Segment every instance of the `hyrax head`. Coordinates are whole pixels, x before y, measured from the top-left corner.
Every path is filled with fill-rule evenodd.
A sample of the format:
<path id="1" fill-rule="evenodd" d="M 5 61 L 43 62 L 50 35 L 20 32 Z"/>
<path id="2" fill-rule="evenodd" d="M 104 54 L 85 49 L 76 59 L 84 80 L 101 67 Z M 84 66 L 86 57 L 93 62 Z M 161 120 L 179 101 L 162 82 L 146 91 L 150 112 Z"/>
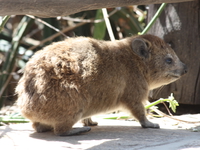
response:
<path id="1" fill-rule="evenodd" d="M 134 52 L 142 58 L 147 68 L 149 85 L 150 85 L 150 89 L 154 89 L 163 85 L 165 85 L 177 80 L 178 79 L 187 72 L 187 68 L 185 64 L 181 62 L 172 48 L 162 40 L 156 36 L 150 35 L 141 35 L 143 36 L 139 36 L 132 40 L 132 48 Z"/>

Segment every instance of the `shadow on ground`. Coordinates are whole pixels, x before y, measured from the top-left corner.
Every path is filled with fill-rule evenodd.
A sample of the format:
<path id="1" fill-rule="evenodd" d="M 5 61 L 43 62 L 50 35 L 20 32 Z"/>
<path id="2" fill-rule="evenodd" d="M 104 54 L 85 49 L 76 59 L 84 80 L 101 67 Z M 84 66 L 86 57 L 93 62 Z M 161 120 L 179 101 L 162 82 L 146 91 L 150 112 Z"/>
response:
<path id="1" fill-rule="evenodd" d="M 151 149 L 157 147 L 157 146 L 172 145 L 183 146 L 184 147 L 185 143 L 182 145 L 184 143 L 178 143 L 181 141 L 188 140 L 194 136 L 198 135 L 200 140 L 200 135 L 199 133 L 195 133 L 187 130 L 179 129 L 144 129 L 138 126 L 99 126 L 97 127 L 92 127 L 92 130 L 89 132 L 84 134 L 73 136 L 66 136 L 64 137 L 56 136 L 52 133 L 54 132 L 40 133 L 34 133 L 30 134 L 30 137 L 46 141 L 55 142 L 55 141 L 60 142 L 66 142 L 69 144 L 64 148 L 73 148 L 82 149 L 82 148 L 94 150 L 95 149 L 133 149 L 143 149 L 147 148 Z"/>
<path id="2" fill-rule="evenodd" d="M 159 149 L 166 150 L 186 150 L 190 148 L 196 149 L 200 148 L 200 132 L 193 132 L 190 130 L 174 128 L 162 126 L 162 120 L 159 121 L 161 125 L 161 129 L 145 129 L 140 127 L 138 123 L 129 122 L 112 120 L 113 121 L 107 121 L 107 120 L 99 124 L 99 126 L 93 127 L 91 131 L 87 133 L 79 135 L 73 136 L 56 136 L 53 132 L 37 133 L 32 129 L 31 124 L 20 124 L 0 127 L 0 143 L 1 147 L 6 147 L 6 150 L 11 150 L 11 149 L 20 150 L 27 150 L 27 144 L 30 150 L 41 149 L 55 149 L 64 150 L 69 149 L 84 150 L 86 149 L 91 150 L 129 150 L 161 150 Z M 8 147 L 8 142 L 10 146 L 10 149 Z"/>

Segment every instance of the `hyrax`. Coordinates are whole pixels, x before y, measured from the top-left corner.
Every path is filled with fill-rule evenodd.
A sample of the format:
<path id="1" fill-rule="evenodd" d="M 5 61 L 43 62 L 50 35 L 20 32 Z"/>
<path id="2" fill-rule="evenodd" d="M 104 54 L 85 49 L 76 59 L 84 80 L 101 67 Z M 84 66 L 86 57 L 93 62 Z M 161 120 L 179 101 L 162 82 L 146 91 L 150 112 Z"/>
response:
<path id="1" fill-rule="evenodd" d="M 24 74 L 20 80 L 16 89 L 18 96 L 18 103 L 21 109 L 23 115 L 33 122 L 33 128 L 38 132 L 53 130 L 56 135 L 71 135 L 89 131 L 91 127 L 75 128 L 71 128 L 77 121 L 84 119 L 96 114 L 115 110 L 121 108 L 129 110 L 132 114 L 140 123 L 143 128 L 159 128 L 159 125 L 151 122 L 146 118 L 143 103 L 147 99 L 149 91 L 172 82 L 178 79 L 187 72 L 185 64 L 181 62 L 175 53 L 164 41 L 157 37 L 152 35 L 142 35 L 140 36 L 135 36 L 113 42 L 109 41 L 101 41 L 90 38 L 82 37 L 72 38 L 52 44 L 37 52 L 35 54 L 26 65 Z"/>

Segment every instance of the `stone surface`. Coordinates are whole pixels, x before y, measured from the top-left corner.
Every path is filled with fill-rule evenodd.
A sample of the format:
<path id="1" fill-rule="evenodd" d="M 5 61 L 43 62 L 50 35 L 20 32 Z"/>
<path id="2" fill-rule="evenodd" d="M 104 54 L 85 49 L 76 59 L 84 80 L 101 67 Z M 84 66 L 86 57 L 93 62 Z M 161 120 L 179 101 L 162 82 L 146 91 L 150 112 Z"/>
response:
<path id="1" fill-rule="evenodd" d="M 141 128 L 138 122 L 134 121 L 114 120 L 98 119 L 94 120 L 99 122 L 98 126 L 92 128 L 90 132 L 84 134 L 73 136 L 69 136 L 63 137 L 54 135 L 53 132 L 39 133 L 35 133 L 32 128 L 30 123 L 24 124 L 14 124 L 7 126 L 0 126 L 0 144 L 2 150 L 36 150 L 45 149 L 52 150 L 50 149 L 66 150 L 70 149 L 81 150 L 86 150 L 84 149 L 93 150 L 139 150 L 170 150 L 195 150 L 200 149 L 200 123 L 185 123 L 167 118 L 160 118 L 158 119 L 149 119 L 153 122 L 159 123 L 162 129 L 145 129 Z M 200 121 L 200 114 L 196 115 L 186 115 L 177 117 L 177 118 L 192 121 Z M 79 126 L 80 124 L 75 125 Z"/>

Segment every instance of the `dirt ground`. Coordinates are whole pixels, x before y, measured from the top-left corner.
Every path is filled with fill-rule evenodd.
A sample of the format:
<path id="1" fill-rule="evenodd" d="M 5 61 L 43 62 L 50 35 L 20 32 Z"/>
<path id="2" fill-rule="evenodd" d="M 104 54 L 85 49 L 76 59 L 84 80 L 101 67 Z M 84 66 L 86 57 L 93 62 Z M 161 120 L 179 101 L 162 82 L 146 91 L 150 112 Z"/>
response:
<path id="1" fill-rule="evenodd" d="M 140 127 L 139 123 L 135 121 L 114 120 L 100 119 L 94 118 L 92 119 L 98 121 L 99 125 L 95 127 L 94 126 L 90 132 L 84 134 L 73 136 L 67 136 L 63 137 L 54 135 L 53 132 L 39 133 L 35 133 L 32 128 L 30 123 L 22 124 L 14 124 L 0 127 L 0 146 L 2 150 L 35 150 L 46 149 L 67 150 L 71 149 L 78 150 L 113 150 L 166 150 L 195 150 L 200 149 L 200 123 L 185 123 L 167 118 L 157 118 L 149 119 L 153 122 L 159 123 L 162 129 L 144 129 Z M 200 113 L 195 115 L 188 115 L 176 116 L 176 118 L 191 121 L 200 121 Z M 75 125 L 80 127 L 80 124 Z"/>

